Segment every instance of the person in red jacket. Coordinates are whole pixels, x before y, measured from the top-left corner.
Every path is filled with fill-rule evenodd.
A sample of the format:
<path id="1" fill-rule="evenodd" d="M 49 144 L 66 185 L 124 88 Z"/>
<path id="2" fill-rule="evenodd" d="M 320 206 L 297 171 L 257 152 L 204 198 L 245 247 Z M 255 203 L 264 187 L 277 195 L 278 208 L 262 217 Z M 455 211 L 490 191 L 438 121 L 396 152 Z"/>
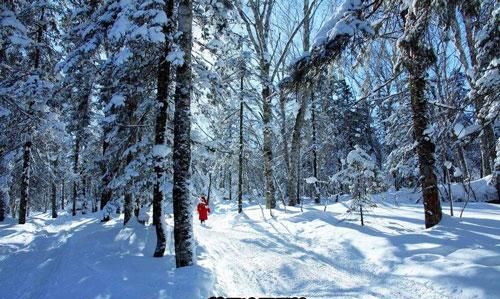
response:
<path id="1" fill-rule="evenodd" d="M 200 199 L 200 201 L 197 206 L 197 211 L 199 215 L 199 219 L 202 225 L 208 218 L 208 213 L 210 213 L 210 208 L 209 208 L 207 199 L 203 196 L 201 196 Z"/>

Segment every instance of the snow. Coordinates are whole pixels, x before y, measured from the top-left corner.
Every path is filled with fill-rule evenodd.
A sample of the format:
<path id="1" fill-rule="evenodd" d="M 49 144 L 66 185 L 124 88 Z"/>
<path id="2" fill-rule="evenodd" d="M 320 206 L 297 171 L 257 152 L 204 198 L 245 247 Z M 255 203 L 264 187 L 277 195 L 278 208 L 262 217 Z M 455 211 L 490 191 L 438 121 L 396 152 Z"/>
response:
<path id="1" fill-rule="evenodd" d="M 5 117 L 11 114 L 10 110 L 9 110 L 6 108 L 0 106 L 0 118 Z"/>
<path id="2" fill-rule="evenodd" d="M 319 47 L 341 35 L 353 36 L 357 31 L 365 32 L 372 35 L 374 32 L 369 23 L 356 17 L 354 13 L 362 8 L 363 1 L 359 0 L 345 0 L 337 9 L 330 18 L 320 29 L 313 42 L 313 47 Z"/>
<path id="3" fill-rule="evenodd" d="M 287 207 L 287 212 L 280 210 L 273 211 L 274 217 L 263 216 L 258 206 L 246 206 L 242 215 L 236 214 L 232 204 L 219 205 L 219 213 L 210 216 L 206 226 L 195 225 L 195 234 L 205 249 L 199 259 L 199 264 L 212 270 L 216 279 L 213 289 L 216 295 L 242 297 L 255 296 L 302 296 L 309 298 L 492 298 L 500 296 L 500 286 L 496 283 L 500 276 L 499 251 L 500 232 L 498 225 L 500 221 L 500 207 L 482 203 L 469 204 L 467 216 L 461 219 L 445 216 L 441 225 L 429 230 L 424 229 L 423 210 L 420 205 L 406 204 L 394 205 L 383 203 L 365 215 L 365 228 L 346 217 L 347 202 L 328 205 L 326 213 L 322 211 L 323 207 L 309 207 L 305 204 L 303 214 L 299 208 Z"/>
<path id="4" fill-rule="evenodd" d="M 157 144 L 153 146 L 153 148 L 152 152 L 154 157 L 161 157 L 165 158 L 166 157 L 170 154 L 171 150 L 170 147 L 167 146 L 163 144 Z"/>
<path id="5" fill-rule="evenodd" d="M 177 48 L 173 48 L 175 49 L 170 52 L 169 52 L 166 58 L 168 61 L 172 63 L 172 65 L 177 66 L 182 66 L 184 63 L 184 53 L 181 49 Z"/>
<path id="6" fill-rule="evenodd" d="M 466 127 L 461 123 L 456 123 L 454 126 L 453 130 L 458 139 L 463 139 L 468 136 L 477 132 L 482 128 L 480 124 L 473 124 Z"/>
<path id="7" fill-rule="evenodd" d="M 223 49 L 224 45 L 224 43 L 220 40 L 216 38 L 212 39 L 206 44 L 206 46 L 207 48 L 213 51 L 217 51 L 218 50 Z"/>
<path id="8" fill-rule="evenodd" d="M 430 125 L 423 131 L 422 135 L 423 134 L 425 136 L 431 136 L 433 135 L 435 131 L 434 126 Z"/>
<path id="9" fill-rule="evenodd" d="M 108 38 L 111 40 L 118 40 L 127 34 L 127 33 L 133 26 L 128 17 L 128 15 L 122 13 L 114 23 L 108 33 Z"/>
<path id="10" fill-rule="evenodd" d="M 125 105 L 125 99 L 123 95 L 119 94 L 113 94 L 112 98 L 111 99 L 105 109 L 105 111 L 110 111 L 113 107 L 117 108 Z"/>
<path id="11" fill-rule="evenodd" d="M 317 178 L 315 177 L 307 177 L 309 178 L 305 178 L 306 183 L 309 184 L 314 184 L 318 182 Z"/>
<path id="12" fill-rule="evenodd" d="M 360 165 L 362 169 L 365 169 L 370 170 L 375 168 L 375 163 L 372 158 L 358 145 L 355 145 L 355 149 L 349 152 L 346 159 L 346 162 L 351 165 L 356 164 Z"/>
<path id="13" fill-rule="evenodd" d="M 115 65 L 120 65 L 124 63 L 128 60 L 133 57 L 133 54 L 129 48 L 125 47 L 116 55 L 115 61 Z"/>
<path id="14" fill-rule="evenodd" d="M 23 47 L 28 47 L 32 41 L 27 35 L 27 30 L 25 26 L 19 21 L 14 13 L 10 10 L 5 7 L 4 6 L 0 12 L 0 28 L 2 28 L 2 33 L 6 32 L 9 39 L 12 44 L 17 45 Z"/>
<path id="15" fill-rule="evenodd" d="M 275 209 L 272 218 L 266 210 L 263 214 L 259 205 L 245 201 L 243 214 L 237 214 L 236 202 L 223 201 L 216 197 L 211 202 L 212 213 L 204 226 L 194 220 L 194 233 L 196 240 L 196 265 L 175 270 L 172 234 L 173 217 L 166 212 L 167 250 L 164 258 L 152 258 L 156 240 L 154 226 L 142 226 L 133 219 L 124 228 L 121 217 L 115 217 L 107 223 L 100 223 L 96 213 L 72 217 L 65 213 L 53 221 L 48 214 L 34 214 L 25 225 L 16 225 L 11 218 L 0 224 L 0 280 L 2 284 L 2 295 L 6 298 L 205 298 L 211 296 L 271 297 L 344 298 L 498 298 L 500 294 L 500 247 L 500 206 L 479 202 L 469 203 L 462 218 L 450 217 L 448 209 L 444 208 L 444 218 L 440 224 L 430 229 L 425 230 L 422 204 L 415 204 L 414 197 L 419 195 L 403 190 L 374 196 L 377 206 L 365 213 L 365 226 L 361 227 L 351 214 L 345 213 L 349 206 L 349 198 L 343 196 L 339 203 L 318 206 L 305 201 L 302 213 L 299 208 Z M 486 182 L 484 178 L 472 187 L 478 192 Z M 455 203 L 455 210 L 460 209 L 464 203 Z"/>
<path id="16" fill-rule="evenodd" d="M 0 223 L 0 280 L 2 284 L 2 298 L 163 298 L 208 298 L 213 280 L 208 269 L 198 266 L 194 266 L 175 270 L 175 258 L 171 251 L 160 259 L 152 257 L 156 243 L 155 232 L 153 226 L 145 227 L 133 220 L 124 228 L 122 218 L 113 219 L 106 223 L 100 223 L 95 214 L 73 217 L 65 214 L 53 221 L 48 214 L 37 214 L 29 219 L 27 225 L 19 225 L 12 223 Z M 171 243 L 171 227 L 169 226 L 167 240 Z"/>

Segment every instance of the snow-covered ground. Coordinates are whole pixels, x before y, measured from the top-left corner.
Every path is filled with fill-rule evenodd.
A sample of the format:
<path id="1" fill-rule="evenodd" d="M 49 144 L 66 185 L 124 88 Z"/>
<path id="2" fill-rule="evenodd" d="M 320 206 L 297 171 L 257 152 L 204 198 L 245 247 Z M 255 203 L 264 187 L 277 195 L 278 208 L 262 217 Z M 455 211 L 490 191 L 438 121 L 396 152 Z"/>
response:
<path id="1" fill-rule="evenodd" d="M 198 266 L 175 270 L 175 257 L 170 254 L 160 259 L 151 257 L 157 240 L 153 226 L 145 227 L 136 222 L 124 228 L 121 219 L 114 219 L 104 224 L 100 223 L 96 215 L 77 216 L 73 218 L 69 215 L 64 215 L 52 221 L 49 214 L 39 214 L 29 219 L 29 223 L 24 225 L 10 224 L 0 224 L 0 299 L 53 298 L 69 299 L 154 298 L 207 298 L 213 284 L 209 271 Z"/>
<path id="2" fill-rule="evenodd" d="M 154 229 L 134 223 L 124 228 L 118 218 L 102 225 L 94 215 L 71 217 L 66 214 L 53 221 L 45 214 L 34 215 L 28 224 L 22 226 L 9 222 L 0 225 L 0 298 L 207 298 L 211 296 L 301 296 L 311 298 L 500 298 L 500 206 L 486 203 L 469 203 L 462 218 L 445 216 L 441 224 L 429 230 L 424 230 L 422 206 L 401 201 L 396 204 L 378 202 L 378 207 L 367 213 L 365 219 L 366 226 L 361 227 L 355 216 L 346 215 L 347 203 L 332 203 L 323 211 L 323 206 L 304 205 L 303 213 L 297 208 L 273 210 L 273 218 L 266 209 L 263 213 L 258 205 L 246 205 L 243 214 L 237 215 L 235 203 L 219 202 L 212 206 L 214 212 L 204 227 L 194 220 L 195 233 L 197 241 L 197 266 L 175 269 L 170 236 L 166 256 L 161 259 L 152 258 L 155 241 Z M 446 206 L 443 213 L 449 214 Z"/>
<path id="3" fill-rule="evenodd" d="M 312 298 L 500 298 L 500 207 L 491 204 L 477 203 L 469 205 L 461 219 L 446 216 L 441 225 L 429 230 L 423 229 L 423 211 L 420 205 L 388 205 L 380 204 L 366 216 L 364 228 L 351 216 L 345 214 L 348 205 L 341 203 L 327 206 L 327 212 L 323 212 L 323 207 L 298 209 L 294 208 L 287 211 L 274 211 L 274 218 L 262 213 L 258 206 L 247 208 L 242 215 L 224 212 L 212 216 L 206 227 L 196 226 L 197 239 L 206 246 L 199 259 L 199 264 L 212 270 L 215 275 L 214 293 L 229 296 L 291 296 L 302 296 Z"/>

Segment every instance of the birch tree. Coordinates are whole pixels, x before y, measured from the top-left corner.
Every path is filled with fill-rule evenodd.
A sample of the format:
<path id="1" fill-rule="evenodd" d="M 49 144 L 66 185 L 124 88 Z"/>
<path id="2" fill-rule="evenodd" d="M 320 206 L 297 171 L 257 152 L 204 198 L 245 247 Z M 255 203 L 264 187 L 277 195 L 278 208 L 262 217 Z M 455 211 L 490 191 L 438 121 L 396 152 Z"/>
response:
<path id="1" fill-rule="evenodd" d="M 192 223 L 192 202 L 190 190 L 191 137 L 191 113 L 190 109 L 192 90 L 192 71 L 191 67 L 192 59 L 192 33 L 193 11 L 193 4 L 191 0 L 180 0 L 178 10 L 178 30 L 180 37 L 177 43 L 182 51 L 182 63 L 177 67 L 176 74 L 176 83 L 174 99 L 175 100 L 174 127 L 173 160 L 173 188 L 172 192 L 173 200 L 174 224 L 174 235 L 175 245 L 176 267 L 182 267 L 192 265 L 193 261 L 193 247 L 194 245 Z"/>

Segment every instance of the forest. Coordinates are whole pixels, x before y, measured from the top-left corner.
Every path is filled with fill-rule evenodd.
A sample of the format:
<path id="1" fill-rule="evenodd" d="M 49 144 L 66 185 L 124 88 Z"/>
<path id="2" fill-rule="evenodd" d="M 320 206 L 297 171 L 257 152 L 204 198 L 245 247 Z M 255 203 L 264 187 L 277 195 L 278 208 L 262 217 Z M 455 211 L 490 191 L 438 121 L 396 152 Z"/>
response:
<path id="1" fill-rule="evenodd" d="M 207 298 L 211 296 L 335 298 L 492 298 L 500 296 L 500 107 L 500 4 L 493 0 L 4 0 L 0 3 L 0 286 L 0 298 Z"/>

